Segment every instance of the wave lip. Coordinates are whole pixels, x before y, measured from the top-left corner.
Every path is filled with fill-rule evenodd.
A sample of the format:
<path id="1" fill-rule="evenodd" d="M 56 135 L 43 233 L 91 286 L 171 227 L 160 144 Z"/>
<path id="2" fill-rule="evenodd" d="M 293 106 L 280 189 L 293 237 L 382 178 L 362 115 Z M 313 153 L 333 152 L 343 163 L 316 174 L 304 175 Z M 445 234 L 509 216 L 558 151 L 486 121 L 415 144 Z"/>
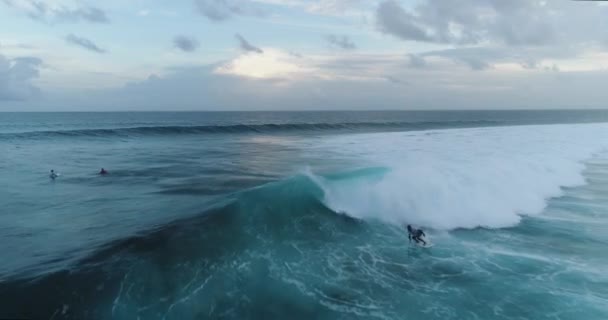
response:
<path id="1" fill-rule="evenodd" d="M 303 131 L 308 132 L 368 130 L 372 131 L 393 130 L 403 131 L 452 128 L 495 126 L 504 125 L 502 121 L 476 120 L 470 121 L 436 121 L 414 122 L 355 122 L 333 123 L 287 123 L 277 124 L 273 123 L 263 124 L 210 125 L 198 126 L 149 126 L 118 128 L 39 131 L 32 131 L 16 133 L 8 133 L 0 134 L 0 137 L 27 138 L 81 137 L 125 137 L 134 136 L 167 135 L 224 134 L 235 133 L 274 133 Z"/>

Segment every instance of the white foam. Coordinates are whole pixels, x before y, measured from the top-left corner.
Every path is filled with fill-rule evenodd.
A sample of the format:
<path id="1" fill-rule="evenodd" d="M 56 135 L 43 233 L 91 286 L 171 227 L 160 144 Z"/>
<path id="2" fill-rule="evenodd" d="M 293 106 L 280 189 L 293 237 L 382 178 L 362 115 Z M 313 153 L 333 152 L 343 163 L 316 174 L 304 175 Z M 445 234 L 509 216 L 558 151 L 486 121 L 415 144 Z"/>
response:
<path id="1" fill-rule="evenodd" d="M 395 224 L 409 223 L 439 229 L 486 227 L 495 228 L 513 226 L 519 222 L 522 214 L 534 215 L 542 212 L 548 198 L 561 195 L 561 186 L 574 186 L 586 183 L 581 173 L 584 167 L 582 162 L 608 147 L 608 124 L 526 126 L 441 130 L 414 132 L 362 134 L 326 138 L 319 147 L 358 159 L 360 166 L 385 166 L 391 170 L 383 176 L 340 180 L 316 179 L 325 192 L 325 203 L 333 209 L 361 219 L 376 219 Z"/>

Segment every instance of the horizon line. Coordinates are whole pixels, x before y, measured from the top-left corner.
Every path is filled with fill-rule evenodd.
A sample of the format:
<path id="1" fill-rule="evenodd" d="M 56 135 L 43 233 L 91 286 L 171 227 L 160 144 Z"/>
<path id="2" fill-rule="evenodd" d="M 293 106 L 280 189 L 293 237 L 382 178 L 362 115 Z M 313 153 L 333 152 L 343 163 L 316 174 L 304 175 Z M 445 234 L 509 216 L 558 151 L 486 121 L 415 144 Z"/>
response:
<path id="1" fill-rule="evenodd" d="M 173 113 L 203 112 L 218 113 L 222 112 L 226 113 L 259 112 L 275 112 L 279 113 L 300 112 L 463 112 L 480 111 L 484 112 L 491 111 L 575 111 L 608 111 L 608 107 L 602 108 L 596 108 L 590 107 L 588 108 L 518 108 L 508 109 L 504 108 L 496 109 L 380 109 L 376 110 L 364 109 L 320 109 L 298 110 L 266 110 L 262 109 L 258 110 L 190 110 L 186 109 L 180 110 L 43 110 L 22 110 L 18 111 L 0 110 L 0 113 Z"/>

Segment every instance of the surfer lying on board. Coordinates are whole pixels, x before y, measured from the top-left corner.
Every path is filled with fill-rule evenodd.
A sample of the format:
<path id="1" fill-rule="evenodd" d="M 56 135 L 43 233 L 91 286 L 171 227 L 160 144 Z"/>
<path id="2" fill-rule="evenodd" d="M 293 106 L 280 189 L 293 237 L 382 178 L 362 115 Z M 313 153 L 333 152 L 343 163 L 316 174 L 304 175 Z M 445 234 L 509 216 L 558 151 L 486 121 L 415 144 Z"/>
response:
<path id="1" fill-rule="evenodd" d="M 421 242 L 426 246 L 427 243 L 422 239 L 421 240 L 421 236 L 426 236 L 422 229 L 416 229 L 412 227 L 410 226 L 412 225 L 407 225 L 408 235 L 409 240 L 411 241 L 413 239 L 417 242 L 415 243 L 419 243 Z"/>

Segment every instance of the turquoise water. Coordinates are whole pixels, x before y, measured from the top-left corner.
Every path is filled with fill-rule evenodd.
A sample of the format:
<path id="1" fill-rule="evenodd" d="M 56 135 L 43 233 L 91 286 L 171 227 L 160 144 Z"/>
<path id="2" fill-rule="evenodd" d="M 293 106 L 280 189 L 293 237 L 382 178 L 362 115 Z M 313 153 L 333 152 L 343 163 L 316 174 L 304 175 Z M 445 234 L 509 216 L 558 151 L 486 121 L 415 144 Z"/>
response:
<path id="1" fill-rule="evenodd" d="M 0 120 L 0 176 L 0 208 L 0 317 L 91 319 L 284 319 L 608 319 L 608 213 L 608 124 L 590 122 L 604 119 L 606 111 L 572 113 L 548 112 L 374 113 L 98 114 L 6 114 Z M 401 225 L 408 223 L 423 227 L 435 246 L 427 249 L 410 245 Z M 50 168 L 62 174 L 54 181 L 47 178 Z M 95 175 L 102 166 L 111 173 L 107 176 Z"/>

